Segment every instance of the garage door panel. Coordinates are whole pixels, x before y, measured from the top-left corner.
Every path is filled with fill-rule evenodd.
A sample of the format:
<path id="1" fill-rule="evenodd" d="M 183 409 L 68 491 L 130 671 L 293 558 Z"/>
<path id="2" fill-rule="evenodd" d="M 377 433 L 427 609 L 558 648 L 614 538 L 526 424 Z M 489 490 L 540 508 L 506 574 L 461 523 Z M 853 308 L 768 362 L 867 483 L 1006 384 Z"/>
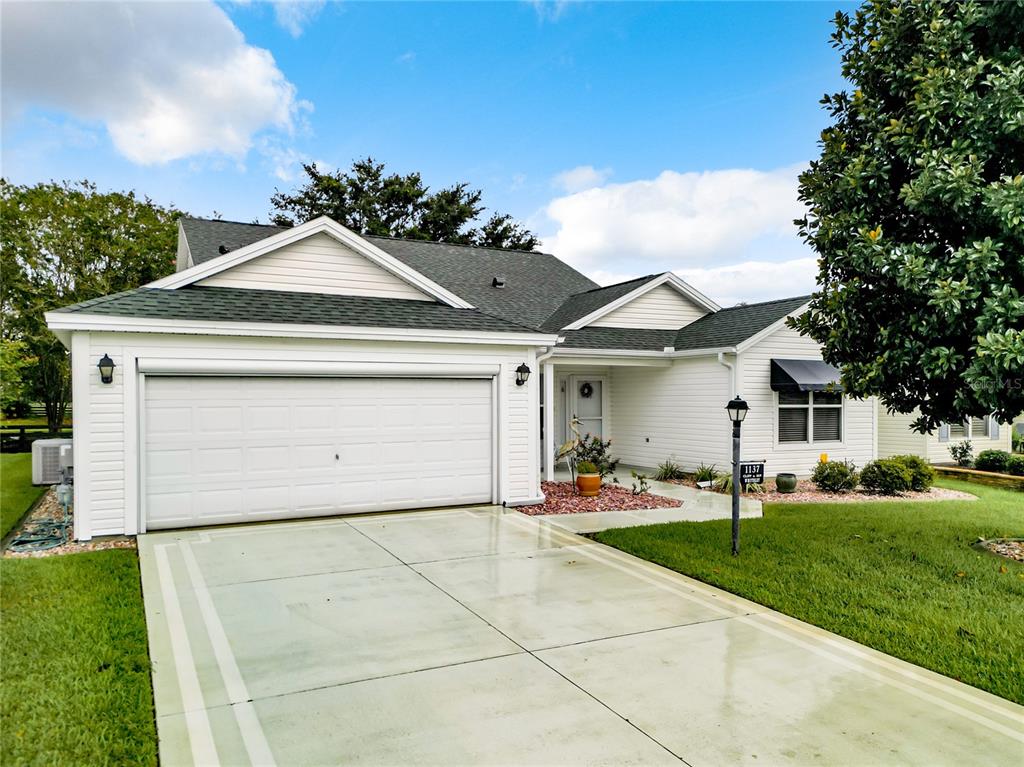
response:
<path id="1" fill-rule="evenodd" d="M 147 378 L 145 412 L 145 503 L 148 529 L 409 508 L 490 501 L 492 488 L 491 385 L 489 380 L 417 379 L 197 378 Z"/>

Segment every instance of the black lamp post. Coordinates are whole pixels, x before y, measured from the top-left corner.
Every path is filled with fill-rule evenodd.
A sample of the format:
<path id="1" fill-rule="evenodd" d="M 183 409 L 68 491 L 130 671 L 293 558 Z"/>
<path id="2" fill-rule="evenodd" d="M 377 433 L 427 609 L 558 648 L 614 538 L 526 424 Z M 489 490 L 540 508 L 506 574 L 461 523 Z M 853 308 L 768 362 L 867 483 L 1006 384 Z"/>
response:
<path id="1" fill-rule="evenodd" d="M 732 553 L 735 557 L 739 552 L 739 519 L 740 497 L 740 439 L 741 425 L 746 416 L 749 409 L 747 403 L 738 395 L 726 405 L 727 413 L 733 424 L 732 439 L 733 466 L 732 481 Z"/>
<path id="2" fill-rule="evenodd" d="M 99 361 L 97 366 L 99 370 L 101 378 L 101 382 L 105 384 L 110 384 L 113 380 L 113 372 L 115 365 L 114 361 L 110 358 L 108 354 L 105 354 Z"/>

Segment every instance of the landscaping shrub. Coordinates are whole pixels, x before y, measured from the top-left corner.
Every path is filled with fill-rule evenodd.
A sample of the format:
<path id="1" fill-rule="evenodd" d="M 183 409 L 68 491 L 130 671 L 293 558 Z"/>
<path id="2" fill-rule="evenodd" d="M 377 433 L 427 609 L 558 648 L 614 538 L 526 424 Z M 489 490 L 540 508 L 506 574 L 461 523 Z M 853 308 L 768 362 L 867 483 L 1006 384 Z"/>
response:
<path id="1" fill-rule="evenodd" d="M 604 478 L 614 472 L 619 460 L 611 458 L 610 453 L 611 440 L 603 441 L 598 437 L 587 434 L 579 443 L 574 450 L 576 463 L 587 461 L 596 465 L 598 473 Z"/>
<path id="2" fill-rule="evenodd" d="M 694 474 L 694 478 L 696 482 L 713 482 L 718 475 L 715 464 L 708 466 L 702 463 L 697 468 Z"/>
<path id="3" fill-rule="evenodd" d="M 599 472 L 598 467 L 593 462 L 587 461 L 581 461 L 577 463 L 576 468 L 577 474 L 598 474 Z"/>
<path id="4" fill-rule="evenodd" d="M 915 491 L 922 492 L 929 490 L 933 484 L 936 475 L 935 470 L 927 461 L 919 456 L 913 455 L 900 455 L 896 456 L 892 456 L 890 460 L 897 461 L 907 468 L 911 474 L 911 489 Z"/>
<path id="5" fill-rule="evenodd" d="M 812 473 L 811 479 L 819 490 L 830 492 L 844 492 L 854 489 L 858 482 L 858 476 L 855 465 L 851 462 L 843 461 L 819 461 Z"/>
<path id="6" fill-rule="evenodd" d="M 972 444 L 968 439 L 951 445 L 948 448 L 949 453 L 959 466 L 966 467 L 970 467 L 973 462 L 973 448 Z"/>
<path id="7" fill-rule="evenodd" d="M 909 491 L 912 486 L 912 475 L 910 470 L 900 462 L 892 459 L 881 459 L 867 463 L 860 474 L 860 484 L 869 491 L 884 495 L 896 495 Z"/>
<path id="8" fill-rule="evenodd" d="M 1005 471 L 1010 454 L 1001 450 L 990 449 L 981 451 L 978 455 L 975 461 L 975 468 L 979 470 L 1002 473 Z"/>
<path id="9" fill-rule="evenodd" d="M 660 464 L 654 476 L 655 480 L 661 481 L 678 480 L 684 477 L 682 466 L 670 457 Z"/>
<path id="10" fill-rule="evenodd" d="M 1007 459 L 1006 466 L 1006 473 L 1016 476 L 1024 476 L 1024 455 L 1012 455 Z"/>
<path id="11" fill-rule="evenodd" d="M 1014 429 L 1011 436 L 1013 450 L 1018 453 L 1024 453 L 1024 433 L 1019 432 Z"/>

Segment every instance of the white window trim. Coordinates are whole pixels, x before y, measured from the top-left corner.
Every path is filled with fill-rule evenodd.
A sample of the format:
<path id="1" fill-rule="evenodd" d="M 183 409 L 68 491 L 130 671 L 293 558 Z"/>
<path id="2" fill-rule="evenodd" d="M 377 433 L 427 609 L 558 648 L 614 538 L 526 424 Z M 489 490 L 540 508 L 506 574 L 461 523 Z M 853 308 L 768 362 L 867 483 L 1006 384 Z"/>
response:
<path id="1" fill-rule="evenodd" d="M 836 447 L 845 447 L 847 431 L 846 405 L 847 401 L 846 397 L 840 393 L 841 399 L 839 405 L 821 405 L 815 406 L 811 397 L 809 395 L 807 404 L 780 404 L 779 392 L 773 392 L 773 401 L 774 443 L 775 448 L 783 450 L 790 449 L 806 449 L 813 446 Z M 807 441 L 780 441 L 779 409 L 794 409 L 797 408 L 808 408 Z M 841 440 L 818 441 L 814 440 L 813 425 L 814 411 L 815 407 L 823 408 L 831 407 L 840 409 L 840 424 Z"/>

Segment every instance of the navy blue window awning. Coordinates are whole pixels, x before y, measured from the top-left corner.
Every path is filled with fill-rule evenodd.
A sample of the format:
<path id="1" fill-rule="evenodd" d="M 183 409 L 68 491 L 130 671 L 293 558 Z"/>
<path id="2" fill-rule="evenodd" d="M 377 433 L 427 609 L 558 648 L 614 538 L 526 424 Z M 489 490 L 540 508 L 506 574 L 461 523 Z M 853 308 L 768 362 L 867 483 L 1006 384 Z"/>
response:
<path id="1" fill-rule="evenodd" d="M 839 383 L 840 370 L 820 360 L 771 359 L 771 389 L 778 392 L 799 393 L 818 391 L 843 391 Z"/>

